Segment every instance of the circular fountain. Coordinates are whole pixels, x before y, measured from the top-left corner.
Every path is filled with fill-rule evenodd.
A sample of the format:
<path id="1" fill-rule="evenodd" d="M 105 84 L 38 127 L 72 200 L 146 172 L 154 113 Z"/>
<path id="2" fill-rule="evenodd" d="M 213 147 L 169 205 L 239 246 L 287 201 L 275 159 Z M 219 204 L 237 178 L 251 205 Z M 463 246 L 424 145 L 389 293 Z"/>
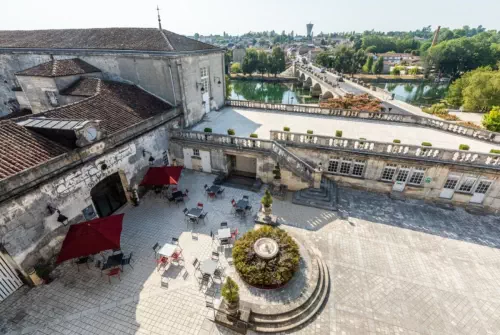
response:
<path id="1" fill-rule="evenodd" d="M 254 250 L 257 255 L 261 258 L 266 260 L 274 258 L 278 253 L 279 251 L 279 247 L 277 242 L 273 239 L 266 237 L 262 237 L 257 240 L 254 244 Z"/>

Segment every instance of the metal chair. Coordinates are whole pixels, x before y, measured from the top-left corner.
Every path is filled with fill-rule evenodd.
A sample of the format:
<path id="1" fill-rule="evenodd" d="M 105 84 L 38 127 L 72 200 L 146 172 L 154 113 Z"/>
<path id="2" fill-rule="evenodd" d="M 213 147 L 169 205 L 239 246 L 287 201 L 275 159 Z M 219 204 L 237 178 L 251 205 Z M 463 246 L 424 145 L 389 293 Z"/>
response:
<path id="1" fill-rule="evenodd" d="M 216 196 L 216 193 L 212 192 L 208 192 L 207 195 L 209 199 L 214 200 L 215 200 Z"/>
<path id="2" fill-rule="evenodd" d="M 111 284 L 111 279 L 109 279 L 113 276 L 118 276 L 118 277 L 121 282 L 120 273 L 120 269 L 118 268 L 113 268 L 107 273 L 108 279 L 109 284 Z"/>
<path id="3" fill-rule="evenodd" d="M 212 257 L 211 255 L 212 260 L 214 260 L 219 261 L 219 256 L 220 256 L 218 252 L 212 252 Z"/>
<path id="4" fill-rule="evenodd" d="M 222 284 L 223 280 L 223 273 L 221 269 L 217 268 L 214 273 L 214 279 L 219 279 L 221 284 Z"/>
<path id="5" fill-rule="evenodd" d="M 189 199 L 189 193 L 188 195 L 189 191 L 187 188 L 183 194 L 183 197 Z"/>
<path id="6" fill-rule="evenodd" d="M 155 260 L 157 257 L 157 252 L 160 248 L 158 241 L 152 248 L 154 252 L 155 256 Z"/>
<path id="7" fill-rule="evenodd" d="M 208 285 L 211 279 L 211 276 L 208 274 L 203 274 L 200 285 L 200 289 L 204 287 L 202 286 L 206 286 L 208 289 Z"/>
<path id="8" fill-rule="evenodd" d="M 218 196 L 222 197 L 224 196 L 224 192 L 225 190 L 226 189 L 222 188 L 218 190 L 216 194 Z"/>
<path id="9" fill-rule="evenodd" d="M 129 265 L 133 270 L 133 266 L 130 264 L 132 259 L 133 253 L 134 252 L 130 252 L 129 257 L 125 258 L 124 257 L 121 261 L 121 265 L 122 271 L 123 272 L 124 265 Z"/>
<path id="10" fill-rule="evenodd" d="M 228 223 L 226 222 L 221 222 L 220 227 L 223 228 L 227 228 L 228 227 Z"/>
<path id="11" fill-rule="evenodd" d="M 244 200 L 249 200 L 249 196 L 245 195 L 243 197 Z"/>
<path id="12" fill-rule="evenodd" d="M 194 259 L 192 264 L 195 269 L 195 270 L 199 270 L 200 264 L 199 260 L 196 258 Z"/>
<path id="13" fill-rule="evenodd" d="M 199 219 L 203 220 L 204 223 L 205 221 L 205 219 L 208 213 L 209 212 L 204 212 L 206 213 L 202 213 L 199 217 Z"/>

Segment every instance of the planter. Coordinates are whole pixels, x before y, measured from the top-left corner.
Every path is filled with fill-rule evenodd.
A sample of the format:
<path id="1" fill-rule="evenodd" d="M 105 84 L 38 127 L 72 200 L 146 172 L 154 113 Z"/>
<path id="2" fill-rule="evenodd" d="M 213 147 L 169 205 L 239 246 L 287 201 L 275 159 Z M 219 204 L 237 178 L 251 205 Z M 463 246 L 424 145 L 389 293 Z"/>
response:
<path id="1" fill-rule="evenodd" d="M 281 179 L 273 179 L 273 185 L 276 187 L 280 187 L 281 183 Z"/>
<path id="2" fill-rule="evenodd" d="M 271 215 L 272 213 L 272 205 L 268 207 L 263 206 L 263 211 L 265 215 Z"/>
<path id="3" fill-rule="evenodd" d="M 237 318 L 239 314 L 239 298 L 238 300 L 234 302 L 230 302 L 226 301 L 226 310 L 229 315 L 234 317 Z"/>
<path id="4" fill-rule="evenodd" d="M 34 268 L 31 268 L 28 272 L 28 276 L 29 276 L 34 285 L 35 286 L 39 286 L 43 284 L 43 280 L 39 277 Z"/>

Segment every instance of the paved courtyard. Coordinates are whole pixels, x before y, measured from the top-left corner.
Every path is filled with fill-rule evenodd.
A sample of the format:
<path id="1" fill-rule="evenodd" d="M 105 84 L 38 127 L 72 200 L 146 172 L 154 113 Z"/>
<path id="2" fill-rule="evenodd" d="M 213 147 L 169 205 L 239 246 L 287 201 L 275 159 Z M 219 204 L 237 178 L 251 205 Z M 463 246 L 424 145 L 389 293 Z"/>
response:
<path id="1" fill-rule="evenodd" d="M 252 133 L 258 134 L 259 138 L 269 139 L 271 130 L 282 130 L 286 125 L 294 132 L 305 133 L 309 130 L 313 130 L 315 134 L 327 136 L 334 136 L 336 130 L 343 130 L 343 137 L 356 139 L 363 138 L 370 140 L 385 142 L 391 142 L 395 139 L 400 139 L 403 144 L 419 145 L 423 142 L 431 142 L 434 147 L 456 150 L 460 144 L 468 144 L 471 151 L 488 152 L 493 148 L 500 149 L 498 145 L 434 129 L 401 124 L 390 123 L 372 120 L 350 119 L 328 116 L 293 113 L 275 112 L 233 107 L 227 107 L 218 112 L 213 111 L 207 114 L 202 122 L 196 125 L 192 130 L 202 131 L 207 127 L 212 128 L 214 133 L 227 134 L 227 129 L 233 128 L 237 136 L 247 137 Z"/>
<path id="2" fill-rule="evenodd" d="M 383 195 L 342 188 L 338 213 L 294 205 L 289 201 L 274 200 L 273 209 L 276 215 L 282 216 L 286 224 L 283 228 L 299 237 L 301 244 L 320 253 L 329 267 L 332 285 L 327 303 L 316 318 L 297 334 L 500 334 L 500 223 L 497 217 L 472 215 L 461 209 L 446 210 L 418 201 L 394 201 Z M 234 188 L 226 188 L 226 198 L 208 202 L 203 193 L 203 185 L 211 183 L 215 176 L 184 170 L 180 187 L 190 189 L 189 209 L 202 200 L 208 213 L 208 222 L 192 227 L 185 224 L 181 206 L 169 206 L 161 199 L 150 196 L 143 198 L 140 207 L 123 207 L 125 217 L 122 238 L 122 251 L 134 253 L 133 269 L 127 266 L 120 280 L 113 278 L 110 285 L 95 267 L 77 269 L 69 264 L 63 264 L 56 269 L 57 278 L 51 284 L 32 289 L 23 288 L 0 304 L 0 333 L 49 334 L 233 334 L 212 323 L 213 313 L 204 306 L 206 298 L 193 275 L 192 259 L 207 259 L 214 248 L 209 232 L 215 232 L 223 220 L 243 233 L 253 228 L 253 220 L 236 218 L 231 214 L 230 199 L 249 195 L 253 206 L 257 209 L 261 195 Z M 172 237 L 179 237 L 186 262 L 169 267 L 164 275 L 168 281 L 167 289 L 160 286 L 162 273 L 156 271 L 152 246 L 157 242 L 162 244 L 170 241 Z M 216 284 L 210 289 L 215 295 L 215 304 L 220 300 L 220 286 Z M 222 256 L 222 263 L 230 275 L 234 270 Z M 250 294 L 250 290 L 242 289 L 242 296 Z M 252 299 L 266 299 L 263 295 Z"/>

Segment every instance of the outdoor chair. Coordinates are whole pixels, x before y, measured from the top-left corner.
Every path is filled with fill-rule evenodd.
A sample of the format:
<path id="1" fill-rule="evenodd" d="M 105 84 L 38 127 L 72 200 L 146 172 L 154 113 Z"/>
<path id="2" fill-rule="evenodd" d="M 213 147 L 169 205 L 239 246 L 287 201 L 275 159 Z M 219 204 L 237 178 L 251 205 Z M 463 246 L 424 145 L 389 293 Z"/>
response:
<path id="1" fill-rule="evenodd" d="M 161 267 L 166 267 L 166 266 L 168 262 L 168 258 L 163 256 L 161 258 L 157 260 L 157 270 L 158 272 Z"/>
<path id="2" fill-rule="evenodd" d="M 179 197 L 175 199 L 177 206 L 179 206 L 179 203 L 184 202 L 184 198 L 183 197 Z"/>
<path id="3" fill-rule="evenodd" d="M 212 192 L 208 192 L 207 195 L 209 199 L 214 200 L 215 200 L 216 196 L 216 193 Z"/>
<path id="4" fill-rule="evenodd" d="M 245 210 L 241 208 L 235 207 L 235 214 L 239 214 L 243 216 L 244 213 L 245 215 Z"/>
<path id="5" fill-rule="evenodd" d="M 204 285 L 205 286 L 208 288 L 208 285 L 211 279 L 211 276 L 208 274 L 203 274 L 203 275 L 200 285 L 200 289 L 202 289 Z"/>
<path id="6" fill-rule="evenodd" d="M 133 270 L 133 266 L 130 264 L 132 259 L 133 253 L 134 252 L 130 252 L 129 257 L 125 258 L 124 257 L 121 261 L 121 265 L 122 271 L 123 273 L 124 265 L 129 265 Z"/>
<path id="7" fill-rule="evenodd" d="M 208 188 L 208 186 L 206 183 L 204 186 L 205 192 Z"/>
<path id="8" fill-rule="evenodd" d="M 220 225 L 221 228 L 227 228 L 228 226 L 228 222 L 221 222 Z"/>
<path id="9" fill-rule="evenodd" d="M 225 190 L 226 189 L 222 188 L 218 190 L 216 195 L 222 197 L 224 196 L 224 192 Z"/>
<path id="10" fill-rule="evenodd" d="M 192 264 L 196 271 L 197 270 L 198 270 L 200 266 L 200 263 L 198 259 L 196 258 L 194 259 Z"/>
<path id="11" fill-rule="evenodd" d="M 174 261 L 178 263 L 176 264 L 180 264 L 181 259 L 183 262 L 184 260 L 182 254 L 180 251 L 176 251 L 171 257 L 173 262 Z"/>
<path id="12" fill-rule="evenodd" d="M 220 239 L 220 244 L 221 246 L 230 245 L 230 243 L 228 239 Z"/>
<path id="13" fill-rule="evenodd" d="M 169 207 L 171 203 L 175 203 L 176 201 L 177 200 L 173 197 L 167 197 L 168 203 L 169 201 Z"/>
<path id="14" fill-rule="evenodd" d="M 188 209 L 186 208 L 184 208 L 183 213 L 186 215 L 188 213 Z"/>
<path id="15" fill-rule="evenodd" d="M 180 247 L 179 243 L 179 239 L 175 237 L 172 237 L 172 244 L 176 245 Z"/>
<path id="16" fill-rule="evenodd" d="M 249 197 L 246 195 L 244 195 L 243 198 L 245 200 L 249 200 Z"/>
<path id="17" fill-rule="evenodd" d="M 251 213 L 252 209 L 252 206 L 248 205 L 245 207 L 245 211 L 250 211 Z"/>
<path id="18" fill-rule="evenodd" d="M 113 268 L 107 273 L 108 279 L 109 284 L 111 284 L 111 279 L 109 279 L 113 276 L 117 276 L 121 282 L 120 273 L 120 269 L 118 268 Z"/>
<path id="19" fill-rule="evenodd" d="M 187 188 L 183 194 L 183 197 L 189 199 L 189 191 Z"/>
<path id="20" fill-rule="evenodd" d="M 209 212 L 204 212 L 206 213 L 202 213 L 199 217 L 199 219 L 203 220 L 204 224 L 205 223 L 205 219 L 208 213 Z"/>
<path id="21" fill-rule="evenodd" d="M 221 284 L 222 284 L 223 280 L 223 273 L 221 269 L 217 268 L 214 273 L 214 279 L 219 279 Z"/>
<path id="22" fill-rule="evenodd" d="M 168 288 L 168 278 L 167 278 L 163 276 L 161 276 L 161 287 Z"/>
<path id="23" fill-rule="evenodd" d="M 172 192 L 177 192 L 178 191 L 177 187 L 174 187 L 172 190 Z"/>
<path id="24" fill-rule="evenodd" d="M 237 238 L 238 234 L 238 230 L 237 228 L 231 231 L 231 236 L 235 241 Z"/>
<path id="25" fill-rule="evenodd" d="M 219 253 L 217 252 L 212 252 L 212 257 L 211 255 L 212 260 L 220 261 L 219 260 Z"/>
<path id="26" fill-rule="evenodd" d="M 193 224 L 197 224 L 198 222 L 198 218 L 194 217 L 189 217 L 189 222 Z"/>
<path id="27" fill-rule="evenodd" d="M 204 207 L 203 203 L 198 202 L 197 207 L 201 209 L 203 209 L 203 205 Z"/>
<path id="28" fill-rule="evenodd" d="M 77 266 L 77 270 L 79 273 L 79 265 L 86 264 L 87 268 L 90 269 L 89 266 L 88 261 L 89 263 L 89 257 L 87 256 L 85 257 L 80 257 L 77 261 L 76 259 L 75 263 Z"/>
<path id="29" fill-rule="evenodd" d="M 157 252 L 160 248 L 160 246 L 158 242 L 152 247 L 152 248 L 154 252 L 155 256 L 155 260 L 157 257 Z"/>

